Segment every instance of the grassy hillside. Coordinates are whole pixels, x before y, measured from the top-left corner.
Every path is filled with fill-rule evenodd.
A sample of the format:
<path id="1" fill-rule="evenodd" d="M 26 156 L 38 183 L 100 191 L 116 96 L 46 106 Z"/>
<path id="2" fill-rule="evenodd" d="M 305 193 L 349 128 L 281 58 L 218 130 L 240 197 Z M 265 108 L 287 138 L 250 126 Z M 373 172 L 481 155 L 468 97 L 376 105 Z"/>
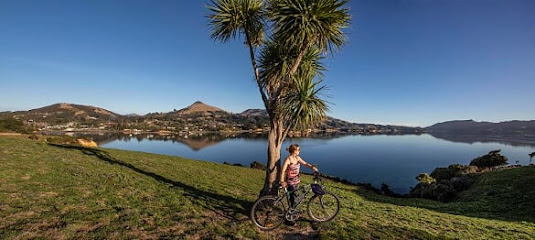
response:
<path id="1" fill-rule="evenodd" d="M 535 167 L 527 167 L 486 174 L 456 202 L 444 203 L 419 199 L 397 199 L 382 196 L 351 186 L 328 182 L 328 189 L 340 196 L 342 205 L 340 215 L 330 223 L 318 224 L 310 222 L 305 215 L 296 226 L 284 226 L 274 232 L 262 232 L 255 229 L 247 216 L 248 210 L 254 201 L 263 182 L 263 171 L 155 154 L 107 149 L 99 151 L 90 151 L 78 148 L 55 147 L 22 138 L 0 136 L 0 238 L 112 238 L 195 238 L 220 239 L 224 238 L 251 239 L 285 238 L 292 239 L 318 237 L 332 239 L 535 239 L 535 189 L 534 185 Z M 303 182 L 311 180 L 306 176 Z"/>

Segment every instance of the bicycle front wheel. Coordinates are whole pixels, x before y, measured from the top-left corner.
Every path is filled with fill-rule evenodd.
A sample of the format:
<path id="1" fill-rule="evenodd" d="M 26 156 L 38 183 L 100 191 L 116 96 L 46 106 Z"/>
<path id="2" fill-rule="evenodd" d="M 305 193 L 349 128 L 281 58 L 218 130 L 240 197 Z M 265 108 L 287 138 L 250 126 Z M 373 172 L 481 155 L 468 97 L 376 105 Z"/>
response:
<path id="1" fill-rule="evenodd" d="M 324 222 L 329 221 L 335 218 L 339 211 L 340 207 L 339 200 L 337 196 L 326 191 L 324 195 L 314 195 L 310 200 L 307 207 L 308 213 L 311 218 L 316 221 L 320 222 Z"/>
<path id="2" fill-rule="evenodd" d="M 256 200 L 251 210 L 250 216 L 252 221 L 256 226 L 262 230 L 268 231 L 276 228 L 284 221 L 286 212 L 283 204 L 278 197 L 266 195 Z"/>

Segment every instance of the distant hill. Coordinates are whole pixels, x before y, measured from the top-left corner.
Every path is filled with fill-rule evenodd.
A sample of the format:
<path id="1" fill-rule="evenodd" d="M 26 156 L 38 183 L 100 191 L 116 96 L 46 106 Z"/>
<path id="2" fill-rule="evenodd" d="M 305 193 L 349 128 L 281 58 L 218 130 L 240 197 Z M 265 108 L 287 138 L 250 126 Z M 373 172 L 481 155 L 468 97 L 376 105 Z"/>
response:
<path id="1" fill-rule="evenodd" d="M 319 128 L 332 128 L 348 130 L 357 130 L 365 132 L 368 131 L 372 131 L 381 129 L 384 133 L 385 128 L 388 128 L 392 131 L 387 131 L 390 133 L 413 132 L 422 132 L 421 128 L 406 127 L 400 126 L 387 126 L 374 124 L 370 124 L 354 123 L 339 119 L 327 116 L 322 124 L 320 124 Z M 237 115 L 244 117 L 256 117 L 265 118 L 267 122 L 268 115 L 266 111 L 262 109 L 249 109 Z"/>
<path id="2" fill-rule="evenodd" d="M 206 113 L 221 112 L 225 112 L 225 111 L 219 108 L 205 104 L 205 103 L 198 101 L 196 101 L 191 105 L 185 108 L 181 109 L 173 114 L 186 115 L 198 113 L 204 114 Z"/>
<path id="3" fill-rule="evenodd" d="M 92 106 L 64 103 L 59 103 L 27 111 L 5 112 L 0 113 L 0 117 L 11 117 L 22 120 L 34 120 L 53 119 L 60 122 L 63 120 L 67 121 L 76 120 L 115 120 L 123 116 L 102 108 Z"/>
<path id="4" fill-rule="evenodd" d="M 187 107 L 166 113 L 162 112 L 150 113 L 142 116 L 133 114 L 120 115 L 99 107 L 81 105 L 65 103 L 61 103 L 27 111 L 5 112 L 0 113 L 0 118 L 14 118 L 22 121 L 29 125 L 43 129 L 54 129 L 59 130 L 68 128 L 95 128 L 112 130 L 135 129 L 140 129 L 154 131 L 163 130 L 186 131 L 227 131 L 268 129 L 269 119 L 267 112 L 262 109 L 249 109 L 239 113 L 230 113 L 220 108 L 197 101 Z M 327 117 L 323 123 L 316 127 L 316 130 L 370 134 L 390 134 L 423 133 L 422 128 L 371 124 L 358 124 L 330 117 Z"/>
<path id="5" fill-rule="evenodd" d="M 527 121 L 507 121 L 498 123 L 486 122 L 479 122 L 472 120 L 456 120 L 436 124 L 429 127 L 425 128 L 426 131 L 432 133 L 466 134 L 535 134 L 535 120 Z"/>
<path id="6" fill-rule="evenodd" d="M 268 117 L 268 116 L 267 112 L 263 109 L 248 109 L 240 113 L 239 114 L 239 115 L 247 117 L 256 116 L 264 117 Z"/>

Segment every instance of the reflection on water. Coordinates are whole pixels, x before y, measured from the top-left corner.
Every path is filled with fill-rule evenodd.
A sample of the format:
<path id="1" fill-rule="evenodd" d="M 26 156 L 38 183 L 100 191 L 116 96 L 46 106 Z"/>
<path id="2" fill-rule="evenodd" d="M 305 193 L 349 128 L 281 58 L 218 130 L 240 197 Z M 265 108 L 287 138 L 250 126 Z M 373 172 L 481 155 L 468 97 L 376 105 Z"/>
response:
<path id="1" fill-rule="evenodd" d="M 73 132 L 66 134 L 75 137 L 81 137 L 90 138 L 96 142 L 97 144 L 101 146 L 114 141 L 130 141 L 135 138 L 139 143 L 145 139 L 150 141 L 155 140 L 167 142 L 168 141 L 174 143 L 176 142 L 184 144 L 193 150 L 198 151 L 206 147 L 217 144 L 228 139 L 247 139 L 251 140 L 258 139 L 267 139 L 267 134 L 260 132 L 227 133 L 212 133 L 214 132 L 197 134 L 167 134 L 145 133 L 134 134 L 116 133 L 106 133 L 108 132 L 96 133 Z M 306 138 L 321 139 L 331 139 L 346 136 L 348 134 L 332 133 L 327 133 L 323 132 L 321 133 L 310 133 Z M 58 132 L 54 134 L 62 134 L 64 133 Z"/>
<path id="2" fill-rule="evenodd" d="M 347 179 L 353 182 L 368 182 L 377 187 L 382 183 L 387 183 L 395 192 L 406 193 L 416 184 L 415 176 L 424 172 L 430 173 L 437 167 L 445 167 L 454 163 L 469 164 L 472 159 L 487 154 L 490 150 L 502 149 L 501 153 L 509 159 L 509 164 L 529 164 L 529 153 L 535 152 L 535 138 L 528 136 L 512 138 L 493 136 L 432 136 L 427 134 L 417 135 L 345 135 L 329 133 L 310 136 L 306 138 L 287 138 L 282 147 L 282 157 L 285 158 L 288 154 L 284 149 L 295 142 L 301 146 L 301 155 L 307 162 L 318 164 L 320 169 L 323 173 Z M 241 134 L 233 134 L 171 135 L 143 134 L 134 135 L 114 134 L 84 135 L 92 138 L 102 147 L 148 152 L 216 162 L 220 163 L 227 162 L 232 164 L 237 163 L 247 166 L 254 161 L 267 163 L 267 135 L 253 133 Z"/>
<path id="3" fill-rule="evenodd" d="M 470 143 L 470 144 L 478 142 L 485 143 L 501 143 L 506 145 L 517 146 L 528 146 L 535 147 L 535 135 L 517 134 L 519 135 L 493 135 L 489 134 L 475 135 L 466 134 L 468 135 L 453 134 L 439 133 L 430 133 L 432 136 L 449 141 L 455 142 Z"/>

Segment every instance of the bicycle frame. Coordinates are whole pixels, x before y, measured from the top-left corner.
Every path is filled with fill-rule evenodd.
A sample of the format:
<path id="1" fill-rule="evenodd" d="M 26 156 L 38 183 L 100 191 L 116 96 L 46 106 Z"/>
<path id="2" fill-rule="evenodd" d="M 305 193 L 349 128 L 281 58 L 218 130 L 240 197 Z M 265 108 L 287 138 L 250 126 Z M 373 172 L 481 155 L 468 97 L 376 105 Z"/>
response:
<path id="1" fill-rule="evenodd" d="M 307 197 L 312 191 L 313 194 L 312 188 L 312 184 L 318 184 L 323 185 L 321 178 L 320 179 L 319 174 L 314 174 L 313 182 L 309 184 L 299 186 L 298 188 L 293 191 L 288 191 L 287 188 L 279 187 L 279 199 L 277 200 L 282 200 L 282 198 L 286 198 L 287 208 L 288 209 L 297 209 L 299 206 Z M 293 208 L 291 207 L 290 198 L 290 194 L 294 192 L 298 193 L 299 191 L 304 192 L 298 195 L 296 193 L 295 203 L 295 207 Z M 285 194 L 281 194 L 281 189 L 283 189 Z"/>
<path id="2" fill-rule="evenodd" d="M 285 188 L 280 187 L 282 188 L 279 189 L 284 189 L 284 194 L 280 194 L 279 193 L 280 199 L 281 198 L 285 198 L 287 203 L 288 209 L 292 209 L 291 205 L 290 200 L 290 196 L 293 192 L 297 193 L 302 192 L 301 194 L 296 194 L 296 196 L 294 200 L 295 202 L 295 206 L 293 209 L 297 209 L 300 204 L 305 200 L 308 195 L 308 194 L 312 192 L 312 187 L 311 189 L 310 184 L 308 184 L 304 186 L 301 186 L 293 191 L 289 191 Z M 306 190 L 306 186 L 308 186 L 308 190 Z M 282 196 L 280 196 L 280 195 L 284 195 Z"/>

